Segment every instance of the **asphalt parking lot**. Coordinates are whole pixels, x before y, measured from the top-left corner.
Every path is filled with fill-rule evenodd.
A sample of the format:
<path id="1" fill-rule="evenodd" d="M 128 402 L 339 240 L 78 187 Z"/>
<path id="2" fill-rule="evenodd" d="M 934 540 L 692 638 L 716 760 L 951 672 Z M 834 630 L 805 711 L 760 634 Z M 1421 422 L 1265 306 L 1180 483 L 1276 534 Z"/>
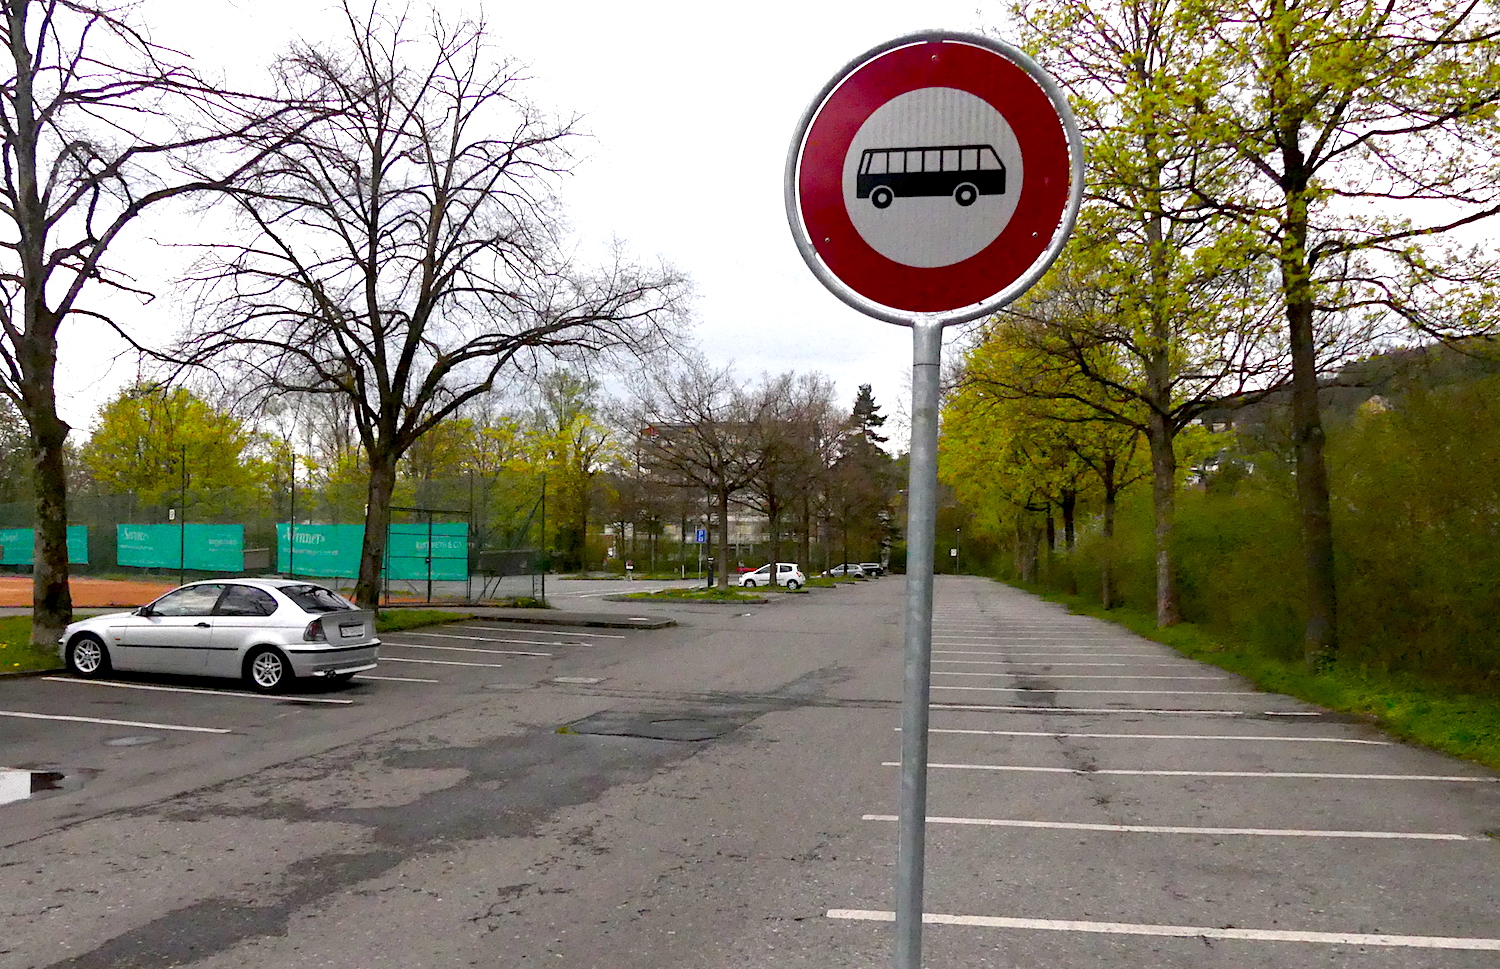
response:
<path id="1" fill-rule="evenodd" d="M 631 642 L 651 634 L 641 630 L 473 621 L 383 636 L 379 667 L 342 685 L 300 680 L 287 695 L 260 695 L 233 680 L 145 674 L 118 674 L 103 680 L 83 680 L 64 674 L 0 679 L 0 735 L 5 739 L 0 767 L 0 803 L 88 790 L 79 807 L 114 804 L 108 794 L 137 784 L 155 793 L 150 775 L 182 766 L 255 755 L 259 747 L 273 756 L 313 738 L 352 736 L 376 723 L 398 723 L 413 713 L 425 715 L 478 693 L 526 689 L 540 682 L 587 684 L 600 681 L 589 674 L 605 656 L 630 651 Z M 168 760 L 142 777 L 135 768 L 139 749 L 148 747 L 154 758 Z"/>
<path id="2" fill-rule="evenodd" d="M 75 969 L 442 966 L 539 964 L 628 969 L 864 968 L 890 963 L 899 751 L 902 584 L 892 578 L 745 607 L 674 606 L 678 627 L 657 631 L 462 624 L 394 636 L 376 678 L 267 701 L 228 684 L 153 678 L 104 687 L 45 678 L 0 683 L 0 710 L 92 719 L 0 718 L 1 749 L 81 772 L 0 811 L 0 965 Z M 935 969 L 1313 969 L 1493 969 L 1500 959 L 1500 774 L 1392 740 L 1369 725 L 1265 692 L 1138 637 L 981 579 L 939 577 L 935 617 L 924 964 Z"/>

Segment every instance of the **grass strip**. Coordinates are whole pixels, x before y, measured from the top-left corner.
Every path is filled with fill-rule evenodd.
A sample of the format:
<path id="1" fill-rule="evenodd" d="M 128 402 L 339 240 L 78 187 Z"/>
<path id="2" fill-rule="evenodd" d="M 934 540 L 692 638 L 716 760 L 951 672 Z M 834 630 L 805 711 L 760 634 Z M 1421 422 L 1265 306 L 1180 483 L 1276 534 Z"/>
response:
<path id="1" fill-rule="evenodd" d="M 473 613 L 428 609 L 396 609 L 383 611 L 377 614 L 376 629 L 378 633 L 389 633 L 473 618 Z"/>
<path id="2" fill-rule="evenodd" d="M 31 621 L 29 616 L 0 618 L 0 673 L 13 673 L 60 669 L 64 666 L 54 645 L 36 647 L 29 644 L 31 632 Z"/>
<path id="3" fill-rule="evenodd" d="M 1334 711 L 1362 716 L 1393 736 L 1492 767 L 1500 768 L 1500 699 L 1489 695 L 1456 692 L 1408 675 L 1390 674 L 1346 664 L 1336 664 L 1325 671 L 1312 673 L 1300 662 L 1269 656 L 1248 646 L 1219 637 L 1191 622 L 1163 628 L 1156 627 L 1154 614 L 1123 608 L 1107 610 L 1083 598 L 1010 583 L 1068 608 L 1070 612 L 1116 623 L 1143 637 L 1166 645 L 1187 657 L 1241 675 L 1263 690 L 1288 695 Z"/>

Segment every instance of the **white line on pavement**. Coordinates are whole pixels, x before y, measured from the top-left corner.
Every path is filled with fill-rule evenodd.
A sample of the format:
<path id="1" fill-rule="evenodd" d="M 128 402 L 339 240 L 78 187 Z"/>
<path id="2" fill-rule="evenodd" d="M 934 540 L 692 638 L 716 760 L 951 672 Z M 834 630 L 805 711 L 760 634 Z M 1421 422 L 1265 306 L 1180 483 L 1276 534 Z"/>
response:
<path id="1" fill-rule="evenodd" d="M 90 723 L 115 726 L 126 726 L 171 731 L 225 734 L 233 732 L 228 729 L 162 723 L 88 717 L 68 715 L 53 715 L 14 711 L 0 711 L 0 717 L 54 721 Z"/>
<path id="2" fill-rule="evenodd" d="M 490 649 L 472 647 L 450 646 L 426 644 L 401 643 L 386 641 L 382 645 L 401 648 L 455 651 L 490 654 L 538 657 L 550 657 L 554 654 L 543 652 Z"/>
<path id="3" fill-rule="evenodd" d="M 971 916 L 925 913 L 922 922 L 932 924 L 1144 936 L 1256 941 L 1463 950 L 1500 951 L 1500 939 L 1482 938 L 1418 936 L 1203 927 L 1004 917 Z M 895 912 L 883 911 L 830 909 L 827 913 L 828 918 L 864 921 L 893 922 Z"/>
<path id="4" fill-rule="evenodd" d="M 528 628 L 525 634 L 534 635 L 567 636 L 576 637 L 585 635 L 592 638 L 626 639 L 624 634 L 607 634 L 590 631 L 586 632 L 574 631 L 567 632 L 543 630 Z M 452 624 L 444 627 L 450 628 L 480 630 L 492 632 L 516 632 L 514 630 L 503 627 L 475 625 Z"/>
<path id="5" fill-rule="evenodd" d="M 588 645 L 584 643 L 575 643 L 563 644 L 545 641 L 538 641 L 514 639 L 504 639 L 488 637 L 481 637 L 436 633 L 422 633 L 412 630 L 406 630 L 399 634 L 404 636 L 417 635 L 433 638 L 442 638 L 468 641 L 546 646 L 565 645 Z"/>
<path id="6" fill-rule="evenodd" d="M 1181 676 L 1153 675 L 1097 674 L 1066 674 L 1032 673 L 1024 671 L 971 672 L 934 670 L 931 675 L 938 676 L 984 677 L 1037 675 L 1055 679 L 1096 679 L 1119 680 L 1208 680 L 1221 681 L 1229 678 L 1224 676 L 1185 675 Z"/>
<path id="7" fill-rule="evenodd" d="M 968 691 L 975 692 L 1041 692 L 1059 694 L 1117 694 L 1140 695 L 1194 695 L 1217 696 L 1237 696 L 1248 695 L 1249 691 L 1158 690 L 1102 690 L 1080 689 L 1052 689 L 1008 686 L 1003 687 L 955 686 L 933 685 L 932 690 Z"/>
<path id="8" fill-rule="evenodd" d="M 414 678 L 387 676 L 373 675 L 362 673 L 357 675 L 359 680 L 368 680 L 434 684 L 443 682 L 441 680 L 424 678 Z"/>
<path id="9" fill-rule="evenodd" d="M 1107 824 L 951 817 L 927 817 L 927 824 L 937 824 L 1131 833 L 1206 835 L 1235 835 L 1281 837 L 1330 838 L 1388 840 L 1467 841 L 1489 840 L 1484 837 L 1442 833 L 1367 831 L 1345 830 L 1313 830 Z M 898 815 L 866 814 L 863 821 L 898 821 Z"/>
<path id="10" fill-rule="evenodd" d="M 403 663 L 429 665 L 441 665 L 467 667 L 498 668 L 503 668 L 501 664 L 474 663 L 454 661 L 428 660 L 387 657 L 380 657 L 380 663 Z"/>
<path id="11" fill-rule="evenodd" d="M 1004 712 L 1011 711 L 1069 714 L 1079 713 L 1096 714 L 1170 714 L 1224 716 L 1234 717 L 1264 715 L 1268 716 L 1307 717 L 1322 716 L 1317 712 L 1303 712 L 1251 711 L 1241 710 L 1134 708 L 1124 707 L 1100 708 L 1057 707 L 1033 705 L 1002 705 L 931 702 L 928 707 L 935 711 Z"/>
<path id="12" fill-rule="evenodd" d="M 1492 783 L 1500 781 L 1500 777 L 1485 777 L 1454 775 L 1378 774 L 1313 772 L 1152 770 L 1132 769 L 1098 769 L 1086 770 L 1073 768 L 1007 765 L 931 763 L 929 769 L 942 769 L 1087 775 L 1186 777 L 1359 780 L 1380 780 L 1479 783 Z M 899 761 L 883 762 L 882 766 L 899 767 Z"/>
<path id="13" fill-rule="evenodd" d="M 933 649 L 933 655 L 965 655 L 1015 657 L 1038 657 L 1065 656 L 1070 659 L 1078 659 L 1081 654 L 1075 653 L 1058 654 L 1050 652 L 1014 652 L 975 650 Z M 1115 653 L 1097 653 L 1092 655 L 1105 658 L 1159 658 L 1161 654 L 1157 652 L 1147 652 L 1125 653 L 1113 652 Z"/>
<path id="14" fill-rule="evenodd" d="M 1231 735 L 1201 735 L 1063 732 L 988 730 L 948 728 L 931 728 L 929 733 L 946 734 L 1014 736 L 1060 738 L 1115 739 L 1153 739 L 1217 741 L 1298 742 L 1342 743 L 1362 745 L 1391 745 L 1391 742 L 1370 740 L 1321 737 L 1294 737 Z M 894 727 L 894 732 L 900 732 L 902 728 Z"/>
<path id="15" fill-rule="evenodd" d="M 285 700 L 342 705 L 354 704 L 355 700 L 347 699 L 312 697 L 295 694 L 265 694 L 196 688 L 171 687 L 96 680 L 85 680 L 68 677 L 43 677 L 43 681 L 149 691 L 225 696 L 280 701 Z"/>
<path id="16" fill-rule="evenodd" d="M 934 659 L 932 664 L 955 665 L 978 665 L 993 666 L 1038 665 L 1048 667 L 1146 668 L 1158 667 L 1165 668 L 1177 668 L 1183 665 L 1182 662 L 1128 663 L 1059 662 L 1039 662 L 1023 663 L 1012 660 L 950 660 Z"/>

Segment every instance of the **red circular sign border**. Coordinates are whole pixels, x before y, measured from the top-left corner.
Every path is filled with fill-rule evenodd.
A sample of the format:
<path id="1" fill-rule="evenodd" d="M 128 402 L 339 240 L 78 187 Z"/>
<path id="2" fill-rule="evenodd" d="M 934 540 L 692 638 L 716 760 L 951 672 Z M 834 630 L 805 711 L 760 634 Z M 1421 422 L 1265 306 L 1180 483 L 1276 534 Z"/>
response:
<path id="1" fill-rule="evenodd" d="M 858 297 L 902 313 L 945 313 L 988 301 L 1021 278 L 1047 254 L 1059 227 L 1067 221 L 1072 172 L 1068 133 L 1055 103 L 1027 70 L 993 48 L 959 35 L 903 39 L 873 53 L 841 78 L 810 114 L 798 146 L 794 172 L 796 214 L 811 246 L 830 274 Z M 845 206 L 842 181 L 845 157 L 861 124 L 878 108 L 900 94 L 926 87 L 960 88 L 986 101 L 1005 118 L 1021 143 L 1025 164 L 1018 208 L 999 236 L 980 253 L 950 266 L 931 268 L 908 267 L 876 252 L 858 235 Z"/>

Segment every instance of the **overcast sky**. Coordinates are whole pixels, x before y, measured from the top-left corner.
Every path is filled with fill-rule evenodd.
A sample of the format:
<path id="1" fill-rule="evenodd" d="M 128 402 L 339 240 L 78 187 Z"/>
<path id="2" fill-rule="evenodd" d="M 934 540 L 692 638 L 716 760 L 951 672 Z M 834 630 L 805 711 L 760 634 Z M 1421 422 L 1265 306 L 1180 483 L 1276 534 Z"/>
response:
<path id="1" fill-rule="evenodd" d="M 551 0 L 537 3 L 486 3 L 482 9 L 499 48 L 531 65 L 530 97 L 561 113 L 580 113 L 591 136 L 562 194 L 579 237 L 597 242 L 618 236 L 639 258 L 661 257 L 691 276 L 697 294 L 695 340 L 715 363 L 732 363 L 745 378 L 783 370 L 822 371 L 834 379 L 843 403 L 852 404 L 859 383 L 870 383 L 885 414 L 905 414 L 911 351 L 910 331 L 864 317 L 840 303 L 815 280 L 793 247 L 783 205 L 783 169 L 790 138 L 810 99 L 849 59 L 883 41 L 913 31 L 938 28 L 972 31 L 1001 24 L 1002 5 L 984 0 L 865 0 L 859 3 L 777 0 L 732 5 L 680 0 Z M 158 40 L 182 49 L 205 71 L 226 70 L 245 81 L 295 36 L 316 37 L 337 25 L 317 0 L 143 0 L 138 10 Z M 134 362 L 111 362 L 105 344 L 81 323 L 64 331 L 60 384 L 65 418 L 86 433 L 98 404 L 135 376 Z M 175 312 L 160 301 L 136 319 L 167 334 Z M 445 14 L 480 9 L 478 4 L 439 0 Z M 148 256 L 152 240 L 132 240 L 132 257 Z M 165 239 L 161 226 L 150 226 L 150 236 Z M 169 293 L 164 281 L 141 281 Z"/>

